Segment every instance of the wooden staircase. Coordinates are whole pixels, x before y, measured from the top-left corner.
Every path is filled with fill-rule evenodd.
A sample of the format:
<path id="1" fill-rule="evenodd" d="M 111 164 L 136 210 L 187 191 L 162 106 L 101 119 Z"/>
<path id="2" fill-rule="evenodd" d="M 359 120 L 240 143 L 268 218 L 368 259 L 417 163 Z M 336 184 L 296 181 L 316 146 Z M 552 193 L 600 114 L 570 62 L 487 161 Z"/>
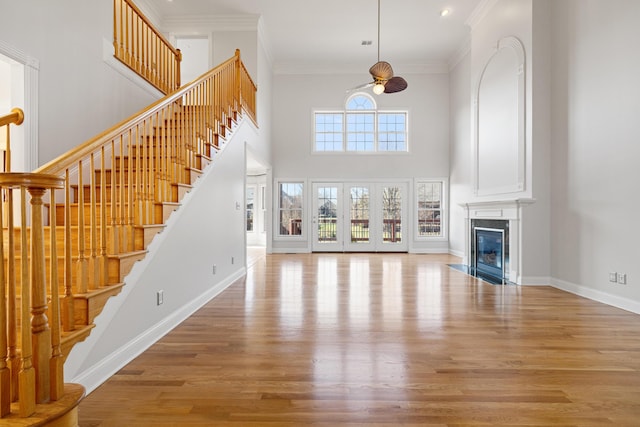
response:
<path id="1" fill-rule="evenodd" d="M 0 350 L 0 425 L 9 420 L 17 425 L 77 425 L 75 407 L 84 393 L 81 386 L 63 383 L 62 369 L 64 361 L 75 344 L 86 339 L 93 329 L 95 320 L 110 297 L 118 294 L 126 284 L 126 278 L 136 262 L 144 258 L 152 239 L 164 229 L 166 222 L 226 141 L 241 117 L 246 115 L 255 122 L 255 87 L 241 62 L 238 50 L 235 56 L 192 83 L 167 96 L 131 118 L 31 173 L 0 173 L 2 231 L 0 256 L 4 261 L 0 270 Z"/>

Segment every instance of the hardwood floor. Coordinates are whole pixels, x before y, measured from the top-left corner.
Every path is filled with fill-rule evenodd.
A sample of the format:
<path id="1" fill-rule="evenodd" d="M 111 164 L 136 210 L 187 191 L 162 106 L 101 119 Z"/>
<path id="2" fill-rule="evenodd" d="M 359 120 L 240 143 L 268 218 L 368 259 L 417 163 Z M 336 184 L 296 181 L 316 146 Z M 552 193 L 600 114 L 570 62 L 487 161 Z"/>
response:
<path id="1" fill-rule="evenodd" d="M 88 396 L 79 406 L 80 426 L 340 426 L 640 426 L 640 316 L 548 287 L 498 286 L 487 284 L 446 266 L 457 258 L 439 255 L 378 254 L 289 254 L 260 257 L 249 269 L 249 273 Z"/>

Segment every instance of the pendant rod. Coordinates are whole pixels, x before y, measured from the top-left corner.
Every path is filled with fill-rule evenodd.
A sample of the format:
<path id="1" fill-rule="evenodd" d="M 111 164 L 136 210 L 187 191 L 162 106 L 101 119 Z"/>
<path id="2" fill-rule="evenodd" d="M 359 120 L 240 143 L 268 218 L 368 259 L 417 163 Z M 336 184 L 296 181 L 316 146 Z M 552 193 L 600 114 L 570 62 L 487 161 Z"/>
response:
<path id="1" fill-rule="evenodd" d="M 377 28 L 378 30 L 377 35 L 378 39 L 377 47 L 378 53 L 377 51 L 378 62 L 380 62 L 380 17 L 380 0 L 378 0 L 378 19 Z"/>

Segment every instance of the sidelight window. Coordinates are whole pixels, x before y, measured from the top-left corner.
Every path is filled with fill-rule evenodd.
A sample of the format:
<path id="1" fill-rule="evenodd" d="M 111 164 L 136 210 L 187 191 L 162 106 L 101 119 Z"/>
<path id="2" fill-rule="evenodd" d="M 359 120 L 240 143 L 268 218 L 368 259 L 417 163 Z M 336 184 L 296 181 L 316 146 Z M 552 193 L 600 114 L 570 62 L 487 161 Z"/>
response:
<path id="1" fill-rule="evenodd" d="M 278 185 L 278 236 L 303 236 L 303 192 L 304 186 L 303 182 L 280 182 Z"/>
<path id="2" fill-rule="evenodd" d="M 417 222 L 417 237 L 444 237 L 444 226 L 443 222 L 444 202 L 444 181 L 418 181 L 416 184 L 416 204 L 417 210 L 416 214 Z"/>

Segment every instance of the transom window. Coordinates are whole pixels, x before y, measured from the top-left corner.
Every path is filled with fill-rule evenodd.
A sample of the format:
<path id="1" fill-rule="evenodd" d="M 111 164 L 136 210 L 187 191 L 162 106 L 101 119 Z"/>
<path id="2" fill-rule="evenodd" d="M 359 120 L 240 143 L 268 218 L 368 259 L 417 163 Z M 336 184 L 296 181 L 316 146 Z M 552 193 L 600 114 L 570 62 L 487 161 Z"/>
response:
<path id="1" fill-rule="evenodd" d="M 363 152 L 367 153 L 376 152 L 407 152 L 407 111 L 378 111 L 372 97 L 366 94 L 356 94 L 347 99 L 345 111 L 318 111 L 314 113 L 314 152 Z"/>

